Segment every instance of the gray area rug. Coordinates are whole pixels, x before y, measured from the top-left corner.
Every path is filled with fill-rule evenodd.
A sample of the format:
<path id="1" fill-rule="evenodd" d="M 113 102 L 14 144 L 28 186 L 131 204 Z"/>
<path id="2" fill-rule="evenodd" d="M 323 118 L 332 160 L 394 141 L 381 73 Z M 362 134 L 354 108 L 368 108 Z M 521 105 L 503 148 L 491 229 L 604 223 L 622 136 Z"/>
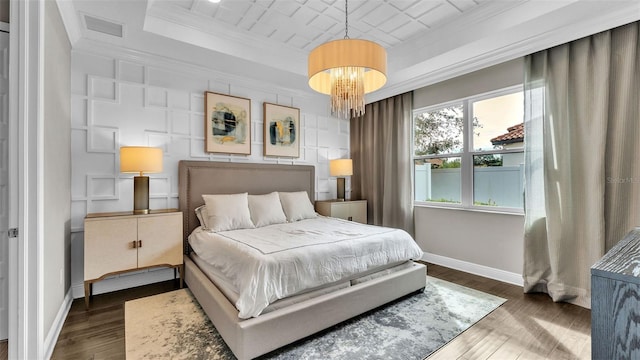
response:
<path id="1" fill-rule="evenodd" d="M 265 355 L 262 359 L 423 359 L 451 340 L 505 302 L 505 299 L 428 276 L 425 292 L 406 297 Z M 125 330 L 127 359 L 236 359 L 188 289 L 170 292 L 126 302 L 125 307 Z"/>

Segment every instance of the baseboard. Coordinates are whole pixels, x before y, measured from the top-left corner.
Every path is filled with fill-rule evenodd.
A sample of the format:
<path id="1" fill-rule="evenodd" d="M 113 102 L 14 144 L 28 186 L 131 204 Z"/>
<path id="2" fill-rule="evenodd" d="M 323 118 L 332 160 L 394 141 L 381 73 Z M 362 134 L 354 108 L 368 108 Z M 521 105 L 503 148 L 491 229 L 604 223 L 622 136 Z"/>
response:
<path id="1" fill-rule="evenodd" d="M 173 269 L 167 268 L 153 268 L 155 269 L 143 270 L 137 272 L 125 273 L 97 282 L 93 284 L 93 295 L 111 292 L 154 283 L 174 279 L 174 273 Z M 72 285 L 73 294 L 73 298 L 84 298 L 84 283 Z"/>
<path id="2" fill-rule="evenodd" d="M 427 262 L 466 272 L 477 275 L 515 285 L 519 286 L 523 286 L 523 279 L 521 274 L 506 271 L 477 264 L 456 259 L 428 253 L 425 252 L 422 259 Z"/>
<path id="3" fill-rule="evenodd" d="M 52 355 L 59 336 L 63 326 L 68 314 L 73 301 L 72 292 L 71 287 L 67 292 L 64 298 L 59 310 L 45 339 L 44 344 L 44 349 L 45 359 L 50 359 Z"/>

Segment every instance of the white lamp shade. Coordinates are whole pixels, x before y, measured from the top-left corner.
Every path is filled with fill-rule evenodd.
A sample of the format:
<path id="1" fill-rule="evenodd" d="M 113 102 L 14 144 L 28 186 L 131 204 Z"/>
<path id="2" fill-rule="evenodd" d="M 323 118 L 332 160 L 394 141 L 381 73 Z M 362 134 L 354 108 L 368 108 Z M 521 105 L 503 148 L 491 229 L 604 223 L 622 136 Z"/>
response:
<path id="1" fill-rule="evenodd" d="M 120 147 L 120 171 L 124 173 L 155 173 L 162 172 L 163 168 L 163 153 L 161 148 L 132 146 L 130 147 Z"/>
<path id="2" fill-rule="evenodd" d="M 330 176 L 349 176 L 353 175 L 352 159 L 337 159 L 330 161 Z"/>

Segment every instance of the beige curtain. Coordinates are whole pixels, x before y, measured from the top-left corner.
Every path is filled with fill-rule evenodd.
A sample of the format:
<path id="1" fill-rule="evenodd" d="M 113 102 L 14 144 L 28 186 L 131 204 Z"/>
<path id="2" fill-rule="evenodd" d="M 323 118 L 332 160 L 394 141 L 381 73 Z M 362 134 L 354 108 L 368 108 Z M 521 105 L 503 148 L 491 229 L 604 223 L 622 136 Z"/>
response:
<path id="1" fill-rule="evenodd" d="M 640 82 L 639 31 L 638 22 L 627 25 L 527 56 L 525 60 L 525 194 L 524 285 L 527 292 L 546 292 L 556 301 L 568 301 L 590 308 L 590 267 L 626 234 L 632 228 L 639 225 L 640 185 L 640 100 Z"/>
<path id="2" fill-rule="evenodd" d="M 407 93 L 366 105 L 364 116 L 351 118 L 350 133 L 350 145 L 354 171 L 351 181 L 352 198 L 368 200 L 368 223 L 404 229 L 413 235 L 412 177 L 411 154 L 412 108 L 412 92 Z"/>

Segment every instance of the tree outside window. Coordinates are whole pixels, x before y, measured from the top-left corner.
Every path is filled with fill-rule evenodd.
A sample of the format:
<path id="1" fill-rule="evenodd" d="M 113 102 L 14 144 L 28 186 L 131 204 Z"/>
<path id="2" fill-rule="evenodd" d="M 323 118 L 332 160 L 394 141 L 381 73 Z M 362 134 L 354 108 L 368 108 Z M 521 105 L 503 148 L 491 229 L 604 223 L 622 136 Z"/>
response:
<path id="1" fill-rule="evenodd" d="M 522 212 L 523 167 L 523 129 L 521 125 L 523 102 L 521 87 L 464 99 L 452 104 L 441 105 L 419 110 L 414 112 L 414 163 L 415 201 L 422 202 L 468 207 L 512 208 Z"/>

